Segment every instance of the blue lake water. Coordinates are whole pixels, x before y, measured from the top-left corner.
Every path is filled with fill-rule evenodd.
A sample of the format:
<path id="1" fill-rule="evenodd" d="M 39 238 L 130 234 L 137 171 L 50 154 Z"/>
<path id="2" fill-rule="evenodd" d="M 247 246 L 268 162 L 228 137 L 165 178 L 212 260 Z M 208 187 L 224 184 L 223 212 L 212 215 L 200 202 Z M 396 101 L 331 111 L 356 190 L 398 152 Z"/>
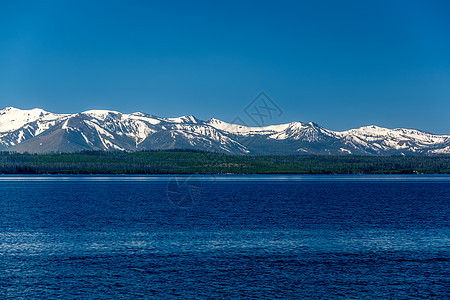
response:
<path id="1" fill-rule="evenodd" d="M 450 176 L 230 176 L 0 176 L 0 298 L 112 298 L 116 299 L 149 298 L 227 299 L 232 298 L 295 299 L 304 298 L 321 299 L 344 298 L 442 299 L 449 298 L 450 274 Z"/>

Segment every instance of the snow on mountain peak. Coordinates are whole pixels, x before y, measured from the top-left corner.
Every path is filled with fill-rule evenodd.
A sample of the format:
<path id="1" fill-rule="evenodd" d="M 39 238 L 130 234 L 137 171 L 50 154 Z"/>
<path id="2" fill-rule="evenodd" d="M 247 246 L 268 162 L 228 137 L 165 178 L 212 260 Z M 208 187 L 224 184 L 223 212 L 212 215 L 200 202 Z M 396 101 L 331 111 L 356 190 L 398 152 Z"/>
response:
<path id="1" fill-rule="evenodd" d="M 92 117 L 103 119 L 105 119 L 108 115 L 112 114 L 117 115 L 121 115 L 122 113 L 116 111 L 106 110 L 88 110 L 81 113 Z"/>
<path id="2" fill-rule="evenodd" d="M 25 110 L 17 108 L 10 106 L 12 107 L 7 107 L 1 110 L 0 111 L 1 114 L 9 113 L 9 114 L 13 113 L 14 114 L 35 113 L 48 113 L 42 109 L 38 108 L 28 109 L 30 110 Z"/>
<path id="3" fill-rule="evenodd" d="M 147 114 L 140 112 L 133 112 L 135 113 L 132 113 L 129 115 L 141 117 L 146 117 L 147 115 Z"/>
<path id="4" fill-rule="evenodd" d="M 0 112 L 6 111 L 4 112 L 9 111 L 16 110 L 20 110 L 20 109 L 10 106 L 11 107 L 6 107 L 1 110 Z"/>
<path id="5" fill-rule="evenodd" d="M 29 123 L 34 122 L 38 120 L 43 120 L 48 121 L 56 119 L 65 115 L 54 114 L 46 111 L 42 109 L 36 108 L 28 110 L 24 110 L 13 107 L 6 107 L 0 111 L 0 132 L 10 132 L 18 129 Z"/>
<path id="6" fill-rule="evenodd" d="M 185 115 L 187 116 L 183 116 L 174 118 L 165 118 L 166 121 L 173 123 L 194 123 L 194 124 L 198 123 L 198 119 L 194 116 L 192 115 Z"/>
<path id="7" fill-rule="evenodd" d="M 253 127 L 244 125 L 229 123 L 214 118 L 210 118 L 206 123 L 211 126 L 217 129 L 227 132 L 240 135 L 259 134 L 267 134 L 279 132 L 287 129 L 292 123 L 265 126 L 261 127 Z"/>

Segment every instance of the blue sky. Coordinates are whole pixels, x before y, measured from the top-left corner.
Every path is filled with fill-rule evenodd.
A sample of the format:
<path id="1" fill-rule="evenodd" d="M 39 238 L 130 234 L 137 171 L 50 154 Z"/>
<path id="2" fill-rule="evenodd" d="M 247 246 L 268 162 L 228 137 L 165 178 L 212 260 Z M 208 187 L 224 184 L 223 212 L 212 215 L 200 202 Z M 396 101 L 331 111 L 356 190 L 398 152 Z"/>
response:
<path id="1" fill-rule="evenodd" d="M 388 127 L 417 128 L 436 133 L 450 133 L 450 1 L 440 0 L 428 1 L 151 1 L 0 1 L 0 106 L 27 108 L 39 107 L 54 112 L 77 112 L 90 109 L 108 109 L 126 112 L 141 111 L 165 117 L 193 114 L 202 119 L 213 117 L 229 121 L 239 117 L 245 119 L 244 109 L 260 91 L 265 91 L 283 111 L 282 115 L 273 119 L 273 123 L 296 121 L 313 121 L 331 129 L 342 130 L 372 124 Z"/>

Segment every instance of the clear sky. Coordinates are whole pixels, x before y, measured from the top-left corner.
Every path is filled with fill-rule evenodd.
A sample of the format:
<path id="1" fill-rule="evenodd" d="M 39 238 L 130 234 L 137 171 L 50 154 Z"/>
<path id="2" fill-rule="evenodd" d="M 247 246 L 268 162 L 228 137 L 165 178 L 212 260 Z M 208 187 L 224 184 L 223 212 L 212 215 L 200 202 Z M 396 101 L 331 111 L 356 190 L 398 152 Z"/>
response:
<path id="1" fill-rule="evenodd" d="M 0 1 L 0 107 L 13 106 L 24 109 L 39 107 L 54 112 L 78 112 L 90 109 L 108 109 L 126 112 L 140 111 L 164 117 L 193 114 L 202 119 L 214 117 L 227 121 L 244 116 L 243 110 L 260 91 L 265 91 L 284 112 L 272 122 L 313 121 L 329 129 L 343 130 L 371 124 L 392 128 L 397 127 L 416 128 L 436 133 L 450 134 L 450 0 L 298 1 L 85 1 L 22 1 L 13 1 Z"/>

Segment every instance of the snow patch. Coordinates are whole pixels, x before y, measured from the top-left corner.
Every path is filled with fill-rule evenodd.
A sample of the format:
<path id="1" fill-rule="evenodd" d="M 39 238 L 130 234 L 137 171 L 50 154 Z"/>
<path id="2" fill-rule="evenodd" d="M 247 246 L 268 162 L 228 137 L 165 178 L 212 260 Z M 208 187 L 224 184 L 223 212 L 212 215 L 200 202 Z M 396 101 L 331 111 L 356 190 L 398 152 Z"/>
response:
<path id="1" fill-rule="evenodd" d="M 430 150 L 429 153 L 438 154 L 450 154 L 450 146 L 447 146 L 447 147 L 439 149 Z"/>
<path id="2" fill-rule="evenodd" d="M 344 148 L 340 148 L 340 151 L 344 153 L 352 154 L 353 153 L 349 150 Z"/>

